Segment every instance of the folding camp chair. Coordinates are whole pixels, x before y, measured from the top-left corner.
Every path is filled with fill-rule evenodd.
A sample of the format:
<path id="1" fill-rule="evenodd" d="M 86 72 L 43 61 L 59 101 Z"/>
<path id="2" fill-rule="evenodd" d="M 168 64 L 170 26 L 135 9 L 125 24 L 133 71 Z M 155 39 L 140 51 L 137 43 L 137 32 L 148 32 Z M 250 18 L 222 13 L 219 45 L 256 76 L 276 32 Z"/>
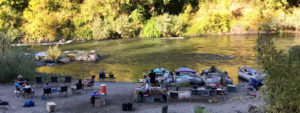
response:
<path id="1" fill-rule="evenodd" d="M 65 85 L 69 84 L 70 85 L 72 80 L 71 76 L 66 75 L 65 78 L 65 82 L 64 80 Z"/>
<path id="2" fill-rule="evenodd" d="M 42 77 L 40 76 L 36 76 L 35 79 L 35 84 L 34 84 L 36 88 L 39 84 L 42 84 Z"/>
<path id="3" fill-rule="evenodd" d="M 52 75 L 51 78 L 51 84 L 56 84 L 57 87 L 58 85 L 58 77 L 54 75 Z"/>
<path id="4" fill-rule="evenodd" d="M 110 72 L 108 80 L 113 81 L 115 81 L 116 77 L 115 79 L 114 74 L 111 74 Z"/>
<path id="5" fill-rule="evenodd" d="M 76 93 L 80 93 L 83 89 L 83 84 L 76 84 L 76 90 L 75 88 Z"/>
<path id="6" fill-rule="evenodd" d="M 24 98 L 27 97 L 31 97 L 29 96 L 34 97 L 34 91 L 33 93 L 32 88 L 24 88 L 23 91 L 23 96 Z"/>
<path id="7" fill-rule="evenodd" d="M 68 95 L 68 86 L 62 86 L 60 90 L 59 91 L 61 96 L 64 92 L 65 97 L 66 96 Z"/>
<path id="8" fill-rule="evenodd" d="M 44 94 L 45 96 L 48 95 L 48 96 L 52 95 L 52 93 L 51 88 L 46 88 L 48 89 L 42 89 L 44 90 Z"/>

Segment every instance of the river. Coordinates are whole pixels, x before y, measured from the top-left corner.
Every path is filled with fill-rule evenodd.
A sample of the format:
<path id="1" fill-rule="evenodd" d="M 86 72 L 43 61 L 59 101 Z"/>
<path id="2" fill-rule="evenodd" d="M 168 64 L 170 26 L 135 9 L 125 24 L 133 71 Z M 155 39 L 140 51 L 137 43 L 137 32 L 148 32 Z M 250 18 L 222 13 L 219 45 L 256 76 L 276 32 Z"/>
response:
<path id="1" fill-rule="evenodd" d="M 102 69 L 106 72 L 113 72 L 116 78 L 116 81 L 125 82 L 136 82 L 140 77 L 141 79 L 144 72 L 146 73 L 153 68 L 162 67 L 170 70 L 174 70 L 180 67 L 185 66 L 189 67 L 201 73 L 202 70 L 208 68 L 213 65 L 219 69 L 228 72 L 230 77 L 233 79 L 235 84 L 239 82 L 237 74 L 238 74 L 238 68 L 244 65 L 252 67 L 258 67 L 256 60 L 256 39 L 261 36 L 255 35 L 227 35 L 223 36 L 212 36 L 192 38 L 178 39 L 123 39 L 113 40 L 93 41 L 89 41 L 81 43 L 75 43 L 63 45 L 60 46 L 63 51 L 72 50 L 84 50 L 82 51 L 100 50 L 100 54 L 105 56 L 105 58 L 95 63 L 72 62 L 72 63 L 60 65 L 39 67 L 37 71 L 41 72 L 73 75 L 73 77 L 84 78 L 90 78 L 91 75 L 98 75 L 99 70 Z M 275 44 L 278 49 L 288 50 L 292 46 L 300 45 L 300 36 L 292 35 L 270 35 L 266 37 L 273 38 Z M 45 46 L 29 46 L 28 48 L 37 51 L 46 51 L 47 47 Z"/>

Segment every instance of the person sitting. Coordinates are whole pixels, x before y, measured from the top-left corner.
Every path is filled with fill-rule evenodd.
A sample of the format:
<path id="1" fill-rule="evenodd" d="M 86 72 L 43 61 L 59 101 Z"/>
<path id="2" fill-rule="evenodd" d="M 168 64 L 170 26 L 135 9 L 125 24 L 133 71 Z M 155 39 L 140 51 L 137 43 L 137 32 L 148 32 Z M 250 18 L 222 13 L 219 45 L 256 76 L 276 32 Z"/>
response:
<path id="1" fill-rule="evenodd" d="M 46 82 L 43 88 L 46 89 L 50 89 L 51 88 L 49 84 L 47 83 L 49 82 Z"/>
<path id="2" fill-rule="evenodd" d="M 104 80 L 106 77 L 105 73 L 102 69 L 99 73 L 99 79 L 100 79 Z"/>
<path id="3" fill-rule="evenodd" d="M 91 79 L 87 82 L 86 80 L 84 83 L 84 85 L 88 87 L 93 86 L 95 81 L 95 76 L 93 75 Z"/>
<path id="4" fill-rule="evenodd" d="M 24 94 L 34 94 L 34 91 L 31 86 L 27 83 L 26 82 L 23 88 Z"/>
<path id="5" fill-rule="evenodd" d="M 19 84 L 19 85 L 23 87 L 25 82 L 25 80 L 24 80 L 22 75 L 18 75 L 17 80 L 17 81 Z"/>
<path id="6" fill-rule="evenodd" d="M 71 89 L 72 94 L 75 94 L 75 91 L 78 90 L 82 89 L 83 87 L 81 86 L 83 86 L 81 78 L 80 80 L 79 78 L 77 83 L 75 83 L 75 85 L 70 87 Z"/>
<path id="7" fill-rule="evenodd" d="M 16 79 L 14 84 L 16 89 L 15 92 L 17 96 L 18 98 L 19 96 L 19 95 L 21 92 L 22 87 L 21 87 L 17 81 Z"/>
<path id="8" fill-rule="evenodd" d="M 43 88 L 44 90 L 44 95 L 50 95 L 52 91 L 51 92 L 51 88 L 49 84 L 47 83 L 49 82 L 46 82 Z"/>

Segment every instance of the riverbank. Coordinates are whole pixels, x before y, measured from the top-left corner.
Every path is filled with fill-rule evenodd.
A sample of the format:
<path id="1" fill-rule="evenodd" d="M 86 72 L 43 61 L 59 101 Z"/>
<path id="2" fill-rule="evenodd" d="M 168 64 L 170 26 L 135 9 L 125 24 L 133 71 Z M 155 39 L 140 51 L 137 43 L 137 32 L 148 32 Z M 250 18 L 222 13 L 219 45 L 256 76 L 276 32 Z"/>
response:
<path id="1" fill-rule="evenodd" d="M 70 95 L 66 97 L 60 97 L 53 95 L 51 99 L 43 100 L 40 99 L 42 92 L 41 88 L 35 90 L 37 95 L 37 98 L 32 99 L 35 103 L 35 107 L 26 108 L 22 107 L 26 100 L 22 97 L 17 97 L 13 92 L 15 88 L 12 86 L 4 85 L 0 87 L 2 89 L 0 93 L 0 100 L 8 101 L 10 105 L 6 106 L 0 106 L 0 113 L 35 113 L 46 112 L 46 102 L 51 101 L 55 102 L 57 105 L 57 113 L 81 113 L 85 112 L 90 113 L 123 113 L 122 108 L 122 103 L 132 103 L 133 99 L 133 94 L 135 86 L 135 83 L 113 82 L 96 82 L 94 88 L 97 89 L 100 84 L 105 83 L 107 86 L 107 105 L 100 108 L 96 108 L 92 106 L 89 102 L 90 94 L 91 90 L 83 91 L 77 95 Z M 133 105 L 134 113 L 160 113 L 163 105 L 168 105 L 168 113 L 194 113 L 194 106 L 202 106 L 211 113 L 247 113 L 250 105 L 254 105 L 258 106 L 264 104 L 260 97 L 260 93 L 256 98 L 248 94 L 246 87 L 246 83 L 242 83 L 238 85 L 238 92 L 225 95 L 225 101 L 222 100 L 221 97 L 216 97 L 220 102 L 213 104 L 208 104 L 208 97 L 199 98 L 197 97 L 193 98 L 192 103 L 187 100 L 171 100 L 167 103 L 134 103 Z"/>

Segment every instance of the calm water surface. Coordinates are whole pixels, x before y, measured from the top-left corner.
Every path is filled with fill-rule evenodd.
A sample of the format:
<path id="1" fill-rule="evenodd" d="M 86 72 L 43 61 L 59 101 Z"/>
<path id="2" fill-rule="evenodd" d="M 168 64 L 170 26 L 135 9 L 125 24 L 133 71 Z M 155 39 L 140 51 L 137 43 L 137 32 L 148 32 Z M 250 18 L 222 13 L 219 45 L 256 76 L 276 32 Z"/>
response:
<path id="1" fill-rule="evenodd" d="M 92 75 L 98 75 L 99 70 L 102 69 L 106 72 L 113 72 L 117 78 L 117 81 L 130 82 L 134 82 L 139 79 L 144 72 L 147 72 L 151 69 L 159 66 L 170 70 L 174 70 L 182 66 L 187 66 L 201 73 L 201 70 L 208 68 L 213 65 L 224 71 L 226 70 L 234 81 L 234 83 L 238 83 L 238 79 L 237 75 L 238 71 L 238 67 L 245 65 L 253 67 L 257 67 L 256 58 L 256 39 L 260 36 L 254 35 L 234 35 L 232 36 L 213 36 L 197 38 L 175 39 L 124 39 L 116 40 L 94 41 L 90 41 L 82 43 L 75 43 L 61 46 L 63 51 L 70 50 L 84 50 L 82 51 L 100 50 L 100 54 L 106 56 L 106 58 L 99 61 L 100 62 L 92 63 L 74 62 L 69 64 L 50 66 L 38 67 L 39 72 L 67 74 L 71 75 L 75 77 L 88 78 Z M 277 48 L 280 49 L 287 50 L 293 46 L 300 45 L 300 36 L 288 35 L 280 36 L 267 36 L 269 37 L 277 37 L 273 39 Z M 28 48 L 38 51 L 46 51 L 47 47 L 43 46 L 32 46 Z"/>

